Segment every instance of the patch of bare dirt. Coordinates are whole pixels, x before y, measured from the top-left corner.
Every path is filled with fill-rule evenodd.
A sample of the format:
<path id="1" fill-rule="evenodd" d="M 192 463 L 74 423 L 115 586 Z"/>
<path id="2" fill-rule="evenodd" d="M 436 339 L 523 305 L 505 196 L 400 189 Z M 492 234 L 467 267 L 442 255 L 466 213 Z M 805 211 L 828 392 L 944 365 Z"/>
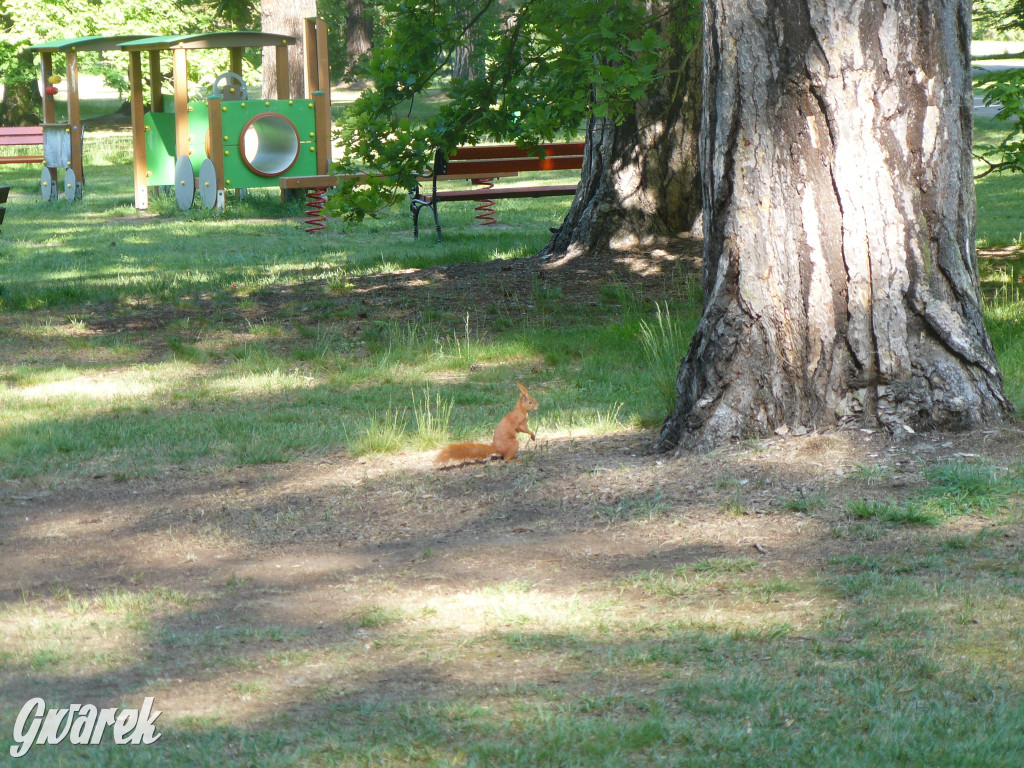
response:
<path id="1" fill-rule="evenodd" d="M 609 581 L 640 569 L 657 568 L 715 556 L 741 554 L 763 560 L 779 572 L 810 567 L 835 550 L 850 548 L 840 532 L 856 523 L 844 508 L 849 498 L 901 498 L 921 488 L 923 465 L 948 459 L 989 461 L 1011 467 L 1018 461 L 1022 435 L 1017 427 L 977 434 L 927 436 L 898 447 L 879 433 L 847 432 L 761 441 L 709 454 L 669 458 L 649 454 L 653 433 L 630 433 L 594 438 L 544 438 L 523 447 L 522 461 L 466 464 L 451 470 L 436 470 L 426 452 L 360 460 L 342 457 L 199 476 L 184 473 L 120 482 L 98 477 L 50 489 L 10 482 L 0 487 L 0 551 L 5 567 L 0 579 L 0 600 L 9 603 L 65 584 L 85 593 L 151 582 L 186 590 L 224 582 L 234 575 L 286 593 L 279 608 L 301 623 L 309 618 L 292 600 L 295 589 L 318 592 L 351 575 L 384 575 L 396 589 L 410 584 L 452 591 L 520 579 L 563 593 L 605 588 Z M 894 531 L 864 547 L 900 550 L 918 533 Z M 823 500 L 820 510 L 794 511 L 794 501 L 811 493 Z M 864 466 L 886 470 L 878 479 L 864 480 L 859 473 Z"/>

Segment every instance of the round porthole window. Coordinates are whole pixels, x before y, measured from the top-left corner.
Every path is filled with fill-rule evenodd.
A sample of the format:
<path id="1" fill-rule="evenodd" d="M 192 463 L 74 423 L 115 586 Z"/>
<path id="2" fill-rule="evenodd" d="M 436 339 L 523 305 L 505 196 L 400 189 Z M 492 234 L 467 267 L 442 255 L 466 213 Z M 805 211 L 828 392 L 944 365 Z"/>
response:
<path id="1" fill-rule="evenodd" d="M 299 156 L 300 144 L 298 133 L 293 123 L 282 115 L 275 113 L 263 113 L 255 116 L 246 123 L 240 137 L 241 156 L 244 163 L 252 172 L 265 177 L 275 177 L 287 172 Z"/>

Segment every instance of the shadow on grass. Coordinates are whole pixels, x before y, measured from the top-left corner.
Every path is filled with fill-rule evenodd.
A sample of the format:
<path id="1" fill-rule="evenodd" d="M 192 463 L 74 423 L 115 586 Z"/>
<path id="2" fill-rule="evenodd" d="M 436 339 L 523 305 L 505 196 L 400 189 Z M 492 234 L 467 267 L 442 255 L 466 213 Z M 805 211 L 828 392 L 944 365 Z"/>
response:
<path id="1" fill-rule="evenodd" d="M 516 766 L 673 764 L 707 766 L 1017 766 L 1024 754 L 1019 728 L 1024 706 L 1014 631 L 996 618 L 1017 606 L 1024 570 L 1000 567 L 987 540 L 966 540 L 912 569 L 860 555 L 825 567 L 809 552 L 833 537 L 826 524 L 772 548 L 772 563 L 796 563 L 806 573 L 780 601 L 760 598 L 730 613 L 721 584 L 711 583 L 677 599 L 621 593 L 616 580 L 711 558 L 756 556 L 714 530 L 669 547 L 661 536 L 635 548 L 620 542 L 643 529 L 620 526 L 603 551 L 592 534 L 608 526 L 584 501 L 601 497 L 615 470 L 633 481 L 619 492 L 627 500 L 662 491 L 667 515 L 686 511 L 694 496 L 632 475 L 647 460 L 622 452 L 623 437 L 609 436 L 551 448 L 559 454 L 440 475 L 400 460 L 385 471 L 339 474 L 339 467 L 283 467 L 230 477 L 187 475 L 155 486 L 147 479 L 122 483 L 115 494 L 95 483 L 7 508 L 0 522 L 6 566 L 3 619 L 13 640 L 0 653 L 0 750 L 11 746 L 12 722 L 23 702 L 39 694 L 51 704 L 139 705 L 143 696 L 155 696 L 163 739 L 152 746 L 36 746 L 24 765 L 261 765 L 280 766 L 398 764 Z M 566 510 L 553 488 L 583 495 L 585 500 Z M 787 620 L 798 605 L 812 615 L 798 631 Z M 736 475 L 756 469 L 750 457 L 733 460 Z M 378 501 L 397 494 L 408 502 L 385 509 Z M 948 606 L 959 599 L 969 612 L 959 621 Z M 806 519 L 780 516 L 769 527 Z M 117 522 L 90 533 L 109 514 Z M 758 568 L 741 579 L 761 579 Z"/>
<path id="2" fill-rule="evenodd" d="M 945 670 L 931 651 L 881 639 L 866 639 L 857 647 L 809 638 L 703 629 L 638 632 L 606 629 L 534 634 L 503 630 L 476 637 L 448 637 L 452 645 L 442 647 L 426 632 L 362 630 L 343 623 L 283 632 L 276 644 L 251 636 L 245 652 L 222 626 L 229 618 L 215 611 L 156 627 L 144 661 L 104 674 L 67 678 L 42 673 L 4 694 L 0 750 L 10 748 L 10 725 L 24 695 L 42 694 L 51 706 L 73 702 L 135 706 L 149 694 L 166 713 L 157 724 L 163 738 L 152 746 L 118 747 L 109 741 L 97 747 L 36 746 L 20 765 L 312 766 L 401 764 L 502 766 L 683 764 L 697 766 L 860 766 L 901 765 L 1004 767 L 1018 766 L 1024 753 L 1019 727 L 1024 711 L 1020 686 L 973 669 Z M 289 665 L 272 682 L 258 672 L 289 651 L 308 662 Z M 231 664 L 211 664 L 212 653 L 231 654 Z"/>

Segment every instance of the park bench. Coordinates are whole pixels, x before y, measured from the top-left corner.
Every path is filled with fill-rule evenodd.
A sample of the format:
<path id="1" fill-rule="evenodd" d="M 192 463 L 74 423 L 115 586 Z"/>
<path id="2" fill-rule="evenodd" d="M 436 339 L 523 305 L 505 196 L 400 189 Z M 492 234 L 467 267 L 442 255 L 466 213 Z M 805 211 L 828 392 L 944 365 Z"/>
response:
<path id="1" fill-rule="evenodd" d="M 43 126 L 31 126 L 29 127 L 0 127 L 0 146 L 43 146 Z M 0 164 L 27 163 L 34 163 L 43 162 L 44 158 L 43 154 L 21 154 L 19 155 L 8 155 L 0 156 Z"/>
<path id="2" fill-rule="evenodd" d="M 574 195 L 579 184 L 533 184 L 517 186 L 493 187 L 493 180 L 514 177 L 523 172 L 578 170 L 582 168 L 584 143 L 580 142 L 546 144 L 526 150 L 514 145 L 481 145 L 460 147 L 449 156 L 438 150 L 430 173 L 423 175 L 410 193 L 414 238 L 418 238 L 418 219 L 422 208 L 429 208 L 433 214 L 438 239 L 441 243 L 441 231 L 437 208 L 440 201 L 492 201 L 496 199 L 524 198 Z M 469 181 L 476 186 L 468 189 L 438 189 L 438 181 Z M 425 192 L 422 185 L 429 184 L 429 193 Z"/>

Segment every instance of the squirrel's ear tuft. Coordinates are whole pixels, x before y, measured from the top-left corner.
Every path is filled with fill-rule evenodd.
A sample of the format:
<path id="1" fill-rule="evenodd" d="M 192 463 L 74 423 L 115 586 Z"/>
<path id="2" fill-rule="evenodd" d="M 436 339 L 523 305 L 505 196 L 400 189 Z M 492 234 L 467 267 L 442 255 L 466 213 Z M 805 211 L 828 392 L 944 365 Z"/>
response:
<path id="1" fill-rule="evenodd" d="M 516 384 L 522 394 L 528 396 L 529 394 L 526 388 L 522 383 L 517 381 Z"/>

